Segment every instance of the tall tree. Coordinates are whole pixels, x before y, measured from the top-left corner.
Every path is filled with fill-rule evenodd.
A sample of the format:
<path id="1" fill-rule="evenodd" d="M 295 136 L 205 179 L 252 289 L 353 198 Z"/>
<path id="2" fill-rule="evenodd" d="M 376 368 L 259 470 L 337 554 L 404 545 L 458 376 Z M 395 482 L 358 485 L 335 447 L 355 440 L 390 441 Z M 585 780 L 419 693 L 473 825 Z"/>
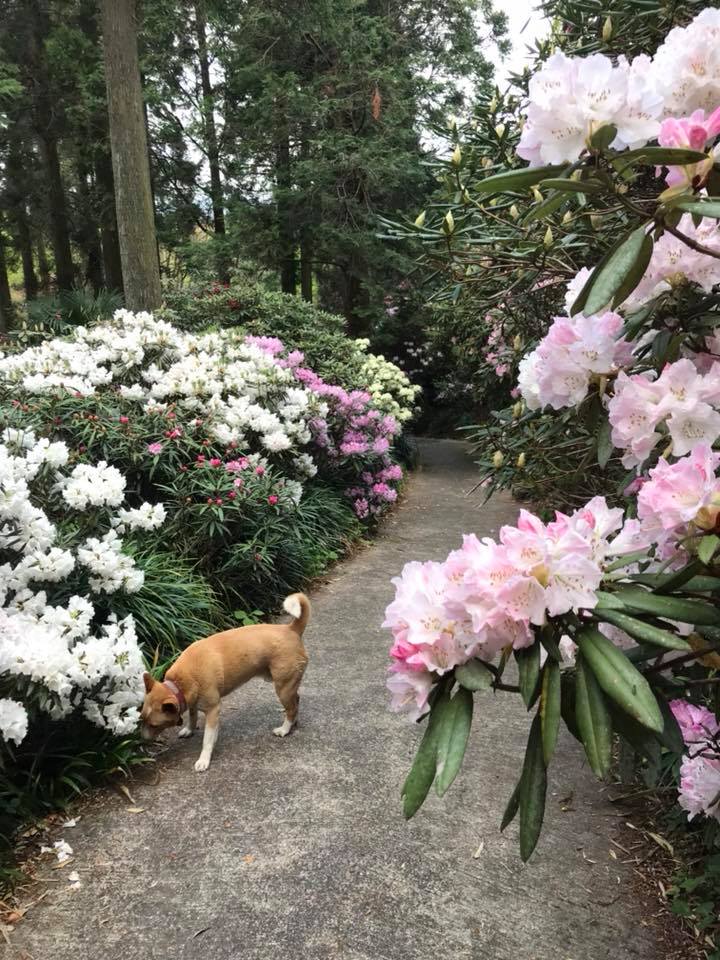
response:
<path id="1" fill-rule="evenodd" d="M 137 47 L 136 0 L 102 0 L 102 23 L 109 120 L 118 228 L 126 304 L 132 310 L 153 309 L 160 305 L 162 299 L 143 101 Z"/>
<path id="2" fill-rule="evenodd" d="M 0 333 L 5 332 L 11 328 L 14 321 L 14 313 L 9 283 L 7 263 L 5 248 L 5 239 L 0 231 Z"/>

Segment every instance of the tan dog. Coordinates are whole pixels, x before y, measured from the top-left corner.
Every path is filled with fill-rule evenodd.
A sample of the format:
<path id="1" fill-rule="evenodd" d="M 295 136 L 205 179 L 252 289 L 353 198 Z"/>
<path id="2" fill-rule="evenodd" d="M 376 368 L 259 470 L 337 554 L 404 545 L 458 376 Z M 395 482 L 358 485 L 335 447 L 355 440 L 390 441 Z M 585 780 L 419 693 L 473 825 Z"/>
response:
<path id="1" fill-rule="evenodd" d="M 286 597 L 282 608 L 294 618 L 287 624 L 264 624 L 243 627 L 222 632 L 194 642 L 179 657 L 166 674 L 164 681 L 155 681 L 149 673 L 144 674 L 146 693 L 141 714 L 141 734 L 144 739 L 153 739 L 165 728 L 183 723 L 179 737 L 190 737 L 195 730 L 198 710 L 204 711 L 206 718 L 201 754 L 195 765 L 195 771 L 207 771 L 218 735 L 220 699 L 257 675 L 273 682 L 278 697 L 285 711 L 285 721 L 272 732 L 281 738 L 289 734 L 297 722 L 299 700 L 298 691 L 308 660 L 302 637 L 310 617 L 311 607 L 308 598 L 301 592 Z"/>

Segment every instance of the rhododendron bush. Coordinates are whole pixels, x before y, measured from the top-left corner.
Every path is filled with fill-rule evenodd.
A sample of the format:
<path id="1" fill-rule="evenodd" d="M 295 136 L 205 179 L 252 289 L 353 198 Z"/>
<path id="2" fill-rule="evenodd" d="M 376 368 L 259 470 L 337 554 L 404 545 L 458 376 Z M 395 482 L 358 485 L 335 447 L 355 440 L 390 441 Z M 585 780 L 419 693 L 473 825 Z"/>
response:
<path id="1" fill-rule="evenodd" d="M 591 769 L 601 778 L 609 773 L 614 735 L 643 757 L 662 753 L 678 758 L 680 804 L 690 817 L 718 818 L 719 785 L 716 717 L 701 704 L 713 691 L 714 652 L 720 647 L 720 310 L 720 9 L 675 13 L 666 36 L 626 53 L 610 17 L 597 30 L 612 51 L 574 53 L 573 25 L 560 22 L 524 89 L 497 94 L 469 121 L 451 120 L 452 153 L 445 165 L 450 209 L 420 218 L 410 229 L 447 256 L 456 301 L 465 293 L 482 317 L 490 307 L 500 334 L 487 343 L 523 344 L 493 371 L 499 380 L 512 374 L 505 408 L 477 430 L 474 439 L 487 492 L 507 485 L 540 500 L 541 516 L 525 510 L 493 540 L 468 534 L 443 563 L 409 563 L 398 578 L 384 624 L 393 634 L 389 680 L 392 707 L 427 726 L 403 793 L 406 816 L 415 814 L 433 784 L 442 796 L 460 770 L 476 697 L 481 708 L 483 691 L 518 692 L 533 716 L 523 768 L 502 825 L 519 815 L 521 856 L 526 860 L 539 840 L 549 764 L 564 748 L 561 724 L 582 743 Z M 521 319 L 535 296 L 547 306 L 542 323 Z"/>

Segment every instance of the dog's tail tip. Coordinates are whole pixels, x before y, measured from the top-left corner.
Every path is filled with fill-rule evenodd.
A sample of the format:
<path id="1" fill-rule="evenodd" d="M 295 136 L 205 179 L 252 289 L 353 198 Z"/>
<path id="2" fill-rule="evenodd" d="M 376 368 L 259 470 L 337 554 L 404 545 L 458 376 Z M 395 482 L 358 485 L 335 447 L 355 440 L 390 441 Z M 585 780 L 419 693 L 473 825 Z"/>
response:
<path id="1" fill-rule="evenodd" d="M 291 626 L 296 627 L 301 634 L 306 626 L 310 616 L 310 602 L 306 595 L 302 593 L 295 593 L 286 597 L 283 603 L 283 608 L 293 619 Z"/>

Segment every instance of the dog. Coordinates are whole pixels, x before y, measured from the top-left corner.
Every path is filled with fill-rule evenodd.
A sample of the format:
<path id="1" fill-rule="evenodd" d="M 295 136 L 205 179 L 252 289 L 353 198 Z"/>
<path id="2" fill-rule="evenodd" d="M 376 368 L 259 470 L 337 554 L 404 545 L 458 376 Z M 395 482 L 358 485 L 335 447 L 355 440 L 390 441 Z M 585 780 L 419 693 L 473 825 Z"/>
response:
<path id="1" fill-rule="evenodd" d="M 192 643 L 167 671 L 163 681 L 157 681 L 148 673 L 144 673 L 145 695 L 141 715 L 141 737 L 147 740 L 155 739 L 165 728 L 182 724 L 179 737 L 190 737 L 196 728 L 198 709 L 206 714 L 201 754 L 195 764 L 195 771 L 207 771 L 218 736 L 220 704 L 222 698 L 257 675 L 272 682 L 285 714 L 284 722 L 272 732 L 279 737 L 286 737 L 297 724 L 299 701 L 298 691 L 308 660 L 302 637 L 311 615 L 310 601 L 302 592 L 287 596 L 282 607 L 293 618 L 289 623 L 252 625 L 218 633 Z"/>

